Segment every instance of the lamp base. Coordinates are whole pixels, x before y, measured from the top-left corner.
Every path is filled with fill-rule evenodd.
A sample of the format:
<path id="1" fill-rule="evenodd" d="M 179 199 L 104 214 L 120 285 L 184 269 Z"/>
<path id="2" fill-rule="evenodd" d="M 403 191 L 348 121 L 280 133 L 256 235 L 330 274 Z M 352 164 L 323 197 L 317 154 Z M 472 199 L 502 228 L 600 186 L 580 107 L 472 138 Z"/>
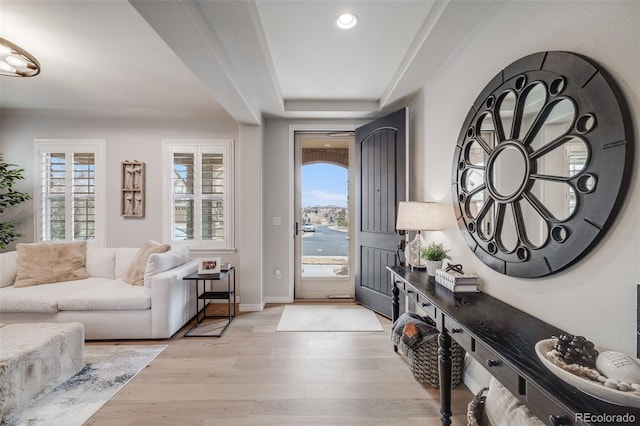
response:
<path id="1" fill-rule="evenodd" d="M 415 238 L 410 242 L 406 246 L 405 255 L 407 262 L 413 269 L 418 270 L 426 270 L 426 261 L 421 258 L 421 249 L 426 246 L 426 244 L 421 236 L 420 232 L 417 232 Z"/>

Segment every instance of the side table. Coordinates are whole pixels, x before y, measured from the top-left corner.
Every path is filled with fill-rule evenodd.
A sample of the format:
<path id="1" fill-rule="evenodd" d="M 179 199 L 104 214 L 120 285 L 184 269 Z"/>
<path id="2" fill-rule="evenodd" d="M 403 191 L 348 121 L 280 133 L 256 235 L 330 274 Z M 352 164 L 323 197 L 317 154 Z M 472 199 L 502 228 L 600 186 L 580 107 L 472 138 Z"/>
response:
<path id="1" fill-rule="evenodd" d="M 199 274 L 196 272 L 183 277 L 186 282 L 196 281 L 196 323 L 185 333 L 184 337 L 221 337 L 236 315 L 235 295 L 236 291 L 235 266 L 229 269 L 215 274 Z M 212 316 L 206 314 L 206 308 L 208 300 L 227 300 L 228 308 L 226 316 Z M 209 332 L 196 333 L 199 326 L 203 325 L 202 323 L 206 318 L 215 319 L 226 319 L 226 323 L 218 333 L 213 334 Z M 214 281 L 223 281 L 226 277 L 227 291 L 207 291 L 206 284 L 209 280 L 211 288 Z M 202 283 L 202 292 L 200 292 L 200 283 Z M 200 300 L 204 304 L 200 309 Z M 219 330 L 218 326 L 215 330 Z"/>

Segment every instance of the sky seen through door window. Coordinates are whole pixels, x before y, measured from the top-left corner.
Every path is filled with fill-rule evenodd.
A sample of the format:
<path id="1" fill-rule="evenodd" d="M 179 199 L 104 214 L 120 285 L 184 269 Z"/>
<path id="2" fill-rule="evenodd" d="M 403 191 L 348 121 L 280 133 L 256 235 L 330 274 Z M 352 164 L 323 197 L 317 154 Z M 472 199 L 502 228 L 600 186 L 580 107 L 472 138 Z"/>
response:
<path id="1" fill-rule="evenodd" d="M 330 206 L 347 207 L 348 179 L 348 170 L 343 167 L 327 163 L 314 163 L 302 166 L 302 207 L 325 206 Z"/>

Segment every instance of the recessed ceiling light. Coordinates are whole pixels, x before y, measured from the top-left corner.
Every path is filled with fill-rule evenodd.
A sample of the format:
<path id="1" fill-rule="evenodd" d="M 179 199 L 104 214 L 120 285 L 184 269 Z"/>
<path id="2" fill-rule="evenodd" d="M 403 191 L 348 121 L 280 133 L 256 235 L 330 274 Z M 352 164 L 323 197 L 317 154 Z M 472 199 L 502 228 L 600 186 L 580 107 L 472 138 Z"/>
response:
<path id="1" fill-rule="evenodd" d="M 348 13 L 344 13 L 339 16 L 336 20 L 336 24 L 339 28 L 344 29 L 349 29 L 353 28 L 356 24 L 357 22 L 357 18 L 354 14 Z"/>

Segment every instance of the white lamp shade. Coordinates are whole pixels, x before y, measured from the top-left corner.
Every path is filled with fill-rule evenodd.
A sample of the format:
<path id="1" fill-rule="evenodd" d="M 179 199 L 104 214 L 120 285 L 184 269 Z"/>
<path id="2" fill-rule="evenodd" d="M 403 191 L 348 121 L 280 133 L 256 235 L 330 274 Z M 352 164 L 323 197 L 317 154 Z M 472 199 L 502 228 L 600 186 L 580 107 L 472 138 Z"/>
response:
<path id="1" fill-rule="evenodd" d="M 399 203 L 396 229 L 401 230 L 413 231 L 428 230 L 439 230 L 440 226 L 438 210 L 438 204 L 430 202 L 424 202 L 406 201 Z"/>

